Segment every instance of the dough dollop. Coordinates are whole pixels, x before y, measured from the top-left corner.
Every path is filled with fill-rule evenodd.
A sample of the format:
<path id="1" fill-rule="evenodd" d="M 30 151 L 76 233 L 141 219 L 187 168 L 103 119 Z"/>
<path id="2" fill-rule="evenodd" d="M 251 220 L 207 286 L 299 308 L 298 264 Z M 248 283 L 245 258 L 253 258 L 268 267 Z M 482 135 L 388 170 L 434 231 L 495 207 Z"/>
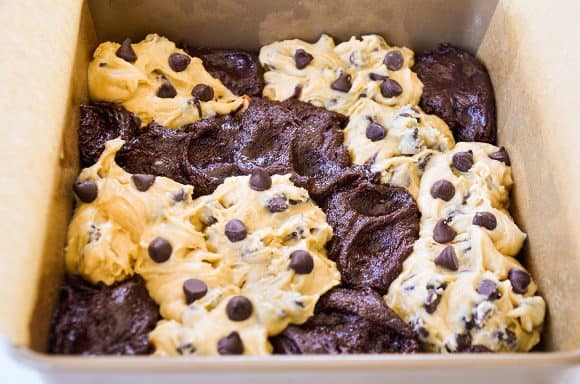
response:
<path id="1" fill-rule="evenodd" d="M 108 142 L 97 164 L 80 172 L 79 181 L 92 180 L 97 186 L 97 198 L 89 204 L 80 202 L 69 228 L 66 258 L 68 271 L 95 283 L 100 282 L 111 285 L 137 273 L 144 279 L 151 297 L 159 304 L 162 319 L 149 336 L 158 355 L 194 354 L 213 355 L 219 352 L 218 346 L 241 340 L 244 354 L 268 354 L 272 350 L 267 337 L 280 333 L 289 324 L 301 324 L 309 318 L 320 295 L 339 283 L 340 275 L 334 263 L 326 257 L 325 245 L 333 235 L 324 213 L 310 199 L 307 191 L 292 184 L 289 175 L 271 177 L 271 187 L 260 192 L 250 187 L 250 176 L 229 177 L 210 195 L 191 200 L 192 188 L 163 177 L 127 173 L 114 162 L 115 155 L 123 145 L 121 138 Z M 296 251 L 304 251 L 313 268 L 291 268 L 292 254 Z M 190 279 L 199 280 L 208 287 L 206 293 L 199 282 Z"/>
<path id="2" fill-rule="evenodd" d="M 492 158 L 499 148 L 483 143 L 462 143 L 457 144 L 453 151 L 441 154 L 434 154 L 428 163 L 421 181 L 418 203 L 422 216 L 419 237 L 411 254 L 403 264 L 403 271 L 391 285 L 385 298 L 388 305 L 414 328 L 427 349 L 440 352 L 482 350 L 501 352 L 528 351 L 538 342 L 545 313 L 545 301 L 536 294 L 536 287 L 529 275 L 515 258 L 522 246 L 526 236 L 516 225 L 507 210 L 509 203 L 509 191 L 512 184 L 511 169 L 507 164 Z M 459 162 L 460 158 L 472 160 Z"/>
<path id="3" fill-rule="evenodd" d="M 224 115 L 243 108 L 247 103 L 247 98 L 236 96 L 221 83 L 204 69 L 201 58 L 191 57 L 169 40 L 156 34 L 150 34 L 141 42 L 133 44 L 126 40 L 122 45 L 112 42 L 104 42 L 98 46 L 89 65 L 88 73 L 89 93 L 92 101 L 104 101 L 120 104 L 139 117 L 141 123 L 145 125 L 153 121 L 168 127 L 177 129 L 186 124 L 217 115 Z M 207 99 L 192 94 L 194 87 L 201 85 L 211 88 L 211 97 Z M 119 53 L 120 48 L 132 50 L 137 60 L 128 60 Z M 180 55 L 181 60 L 179 69 L 170 60 L 173 55 Z"/>

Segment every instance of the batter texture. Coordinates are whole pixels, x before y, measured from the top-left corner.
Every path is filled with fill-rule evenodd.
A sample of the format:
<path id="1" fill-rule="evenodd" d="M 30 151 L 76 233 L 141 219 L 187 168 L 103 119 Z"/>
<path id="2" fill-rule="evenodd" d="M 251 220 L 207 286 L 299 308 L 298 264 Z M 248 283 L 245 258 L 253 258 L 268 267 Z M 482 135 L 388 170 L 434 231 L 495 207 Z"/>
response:
<path id="1" fill-rule="evenodd" d="M 427 349 L 440 352 L 482 350 L 497 351 L 529 351 L 538 341 L 545 313 L 545 301 L 536 294 L 536 287 L 529 274 L 515 258 L 522 246 L 526 236 L 515 224 L 507 211 L 512 180 L 508 156 L 504 149 L 482 143 L 458 143 L 453 151 L 433 154 L 426 167 L 420 185 L 418 204 L 422 215 L 419 240 L 415 243 L 413 252 L 403 264 L 403 271 L 391 285 L 385 298 L 388 305 L 406 321 L 412 325 Z"/>
<path id="2" fill-rule="evenodd" d="M 340 275 L 334 263 L 326 257 L 324 246 L 333 234 L 323 212 L 311 201 L 306 190 L 293 186 L 289 175 L 272 177 L 258 169 L 249 176 L 227 178 L 212 194 L 195 200 L 191 200 L 192 188 L 163 177 L 127 173 L 114 162 L 115 155 L 123 145 L 121 138 L 106 143 L 105 150 L 96 164 L 82 171 L 74 188 L 79 204 L 69 229 L 66 259 L 68 271 L 94 283 L 101 282 L 109 285 L 136 274 L 144 278 L 150 295 L 159 305 L 163 319 L 149 336 L 158 355 L 193 354 L 267 354 L 272 350 L 267 338 L 282 331 L 289 324 L 301 324 L 309 318 L 320 295 L 339 283 Z"/>
<path id="3" fill-rule="evenodd" d="M 112 102 L 123 105 L 126 109 L 136 114 L 143 125 L 153 121 L 171 128 L 177 128 L 204 118 L 231 113 L 245 107 L 248 98 L 236 96 L 219 81 L 205 70 L 201 59 L 189 55 L 169 40 L 156 34 L 150 34 L 141 42 L 132 45 L 128 39 L 121 44 L 113 42 L 105 42 L 99 45 L 95 51 L 88 70 L 89 91 L 91 100 Z"/>

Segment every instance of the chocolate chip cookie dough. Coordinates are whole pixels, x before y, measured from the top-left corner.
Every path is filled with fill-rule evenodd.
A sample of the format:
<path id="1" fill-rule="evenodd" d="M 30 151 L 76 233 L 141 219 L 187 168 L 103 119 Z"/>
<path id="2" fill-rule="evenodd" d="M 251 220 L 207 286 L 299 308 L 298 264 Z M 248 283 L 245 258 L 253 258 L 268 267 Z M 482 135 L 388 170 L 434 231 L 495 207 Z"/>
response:
<path id="1" fill-rule="evenodd" d="M 133 44 L 127 39 L 123 43 L 105 42 L 99 45 L 94 53 L 88 69 L 89 91 L 91 100 L 112 102 L 123 105 L 126 109 L 136 114 L 144 125 L 153 121 L 175 129 L 203 118 L 226 114 L 244 107 L 247 102 L 246 98 L 236 96 L 217 79 L 213 77 L 204 69 L 201 59 L 189 56 L 186 52 L 176 47 L 174 43 L 163 37 L 156 34 L 150 34 L 141 42 Z"/>
<path id="2" fill-rule="evenodd" d="M 129 174 L 116 165 L 114 158 L 124 142 L 119 139 L 108 142 L 97 164 L 82 171 L 74 188 L 79 204 L 69 229 L 66 257 L 68 271 L 92 282 L 115 283 L 135 273 L 143 277 L 150 295 L 160 306 L 162 318 L 150 336 L 157 355 L 196 354 L 267 354 L 272 350 L 267 337 L 279 333 L 289 324 L 301 324 L 309 318 L 320 295 L 339 283 L 340 276 L 334 263 L 326 257 L 325 244 L 333 234 L 324 214 L 310 199 L 306 190 L 293 186 L 288 176 L 271 176 L 256 167 L 249 176 L 227 178 L 213 194 L 192 201 L 192 187 L 161 177 L 143 174 Z"/>
<path id="3" fill-rule="evenodd" d="M 509 192 L 512 182 L 509 158 L 505 149 L 482 143 L 458 143 L 453 151 L 433 155 L 427 165 L 421 181 L 418 202 L 422 215 L 419 240 L 415 244 L 413 252 L 404 263 L 402 272 L 390 287 L 385 299 L 391 308 L 412 325 L 427 349 L 440 352 L 451 351 L 469 351 L 474 349 L 500 352 L 527 351 L 538 343 L 545 312 L 545 301 L 536 294 L 536 287 L 530 276 L 515 258 L 526 237 L 513 221 L 508 212 Z"/>
<path id="4" fill-rule="evenodd" d="M 407 160 L 395 160 L 401 157 L 417 155 L 428 150 L 445 151 L 454 147 L 454 140 L 449 127 L 438 117 L 424 113 L 417 107 L 423 86 L 415 73 L 409 68 L 414 64 L 413 52 L 407 48 L 391 47 L 378 35 L 367 35 L 360 38 L 353 37 L 348 41 L 335 46 L 334 41 L 328 35 L 322 35 L 318 42 L 310 44 L 300 40 L 289 40 L 275 43 L 262 47 L 259 58 L 266 69 L 264 96 L 276 100 L 294 98 L 348 115 L 350 119 L 344 132 L 345 144 L 349 149 L 352 162 L 356 164 L 370 164 L 372 171 L 381 173 L 382 182 L 409 188 L 413 193 L 418 187 L 415 177 L 417 165 L 410 164 L 410 169 L 398 168 L 394 171 L 395 163 Z"/>

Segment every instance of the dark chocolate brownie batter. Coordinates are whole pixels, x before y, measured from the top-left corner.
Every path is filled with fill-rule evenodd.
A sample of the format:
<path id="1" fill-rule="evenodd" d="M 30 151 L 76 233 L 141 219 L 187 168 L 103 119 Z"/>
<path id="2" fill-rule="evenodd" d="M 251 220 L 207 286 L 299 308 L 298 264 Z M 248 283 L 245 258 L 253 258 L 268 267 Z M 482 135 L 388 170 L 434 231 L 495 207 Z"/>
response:
<path id="1" fill-rule="evenodd" d="M 198 57 L 202 60 L 204 67 L 213 77 L 217 78 L 228 88 L 235 94 L 239 96 L 245 95 L 254 96 L 261 96 L 264 85 L 263 70 L 260 64 L 258 56 L 254 53 L 241 50 L 226 50 L 204 49 L 197 49 L 186 45 L 182 48 L 191 56 Z"/>
<path id="2" fill-rule="evenodd" d="M 434 50 L 416 56 L 413 70 L 424 84 L 420 105 L 425 112 L 437 115 L 443 119 L 453 131 L 456 141 L 476 141 L 496 144 L 496 115 L 494 93 L 489 75 L 484 65 L 468 52 L 446 44 L 442 44 Z"/>
<path id="3" fill-rule="evenodd" d="M 381 296 L 370 288 L 365 288 L 358 290 L 335 288 L 322 297 L 317 304 L 314 315 L 304 324 L 300 326 L 291 325 L 279 335 L 271 339 L 276 354 L 332 354 L 355 353 L 413 353 L 419 351 L 419 344 L 412 329 L 395 314 L 384 302 Z"/>
<path id="4" fill-rule="evenodd" d="M 172 130 L 153 123 L 136 132 L 130 131 L 134 136 L 124 135 L 127 142 L 116 158 L 118 163 L 129 172 L 151 174 L 168 177 L 180 182 L 194 185 L 194 196 L 210 194 L 229 176 L 248 174 L 255 168 L 262 168 L 270 174 L 293 174 L 293 181 L 298 185 L 307 189 L 313 198 L 322 201 L 337 188 L 360 178 L 370 177 L 369 172 L 359 167 L 352 167 L 347 148 L 342 144 L 343 136 L 342 130 L 348 121 L 345 116 L 295 100 L 279 102 L 254 97 L 247 110 L 236 115 L 229 115 L 203 120 L 184 127 L 182 131 Z M 102 150 L 104 141 L 110 138 L 110 132 L 121 132 L 109 118 L 117 118 L 121 126 L 132 119 L 129 112 L 118 114 L 118 107 L 101 103 L 81 107 L 81 123 L 79 129 L 79 143 L 95 142 L 83 150 L 83 158 L 86 165 L 95 163 Z M 112 125 L 109 130 L 100 129 L 107 124 Z M 95 108 L 103 111 L 95 114 Z"/>
<path id="5" fill-rule="evenodd" d="M 101 103 L 97 102 L 90 105 L 81 105 L 80 110 L 79 143 L 79 148 L 81 167 L 87 167 L 95 163 L 104 149 L 105 142 L 120 137 L 124 140 L 128 141 L 135 137 L 140 131 L 140 121 L 138 117 L 133 114 L 127 112 L 123 107 L 108 103 Z"/>
<path id="6" fill-rule="evenodd" d="M 344 285 L 351 287 L 370 287 L 382 294 L 386 294 L 391 283 L 402 270 L 402 264 L 412 251 L 413 245 L 418 237 L 420 213 L 412 196 L 403 188 L 372 184 L 365 181 L 356 188 L 337 193 L 330 198 L 327 207 L 327 220 L 333 228 L 334 235 L 330 245 L 329 257 L 336 261 Z"/>
<path id="7" fill-rule="evenodd" d="M 61 287 L 60 301 L 53 320 L 53 325 L 49 338 L 49 352 L 56 354 L 70 354 L 99 355 L 103 354 L 128 355 L 148 354 L 152 352 L 152 347 L 149 342 L 148 335 L 160 318 L 157 304 L 150 298 L 142 278 L 137 276 L 109 287 L 103 285 L 95 286 L 85 282 L 82 278 L 75 276 L 67 276 Z"/>

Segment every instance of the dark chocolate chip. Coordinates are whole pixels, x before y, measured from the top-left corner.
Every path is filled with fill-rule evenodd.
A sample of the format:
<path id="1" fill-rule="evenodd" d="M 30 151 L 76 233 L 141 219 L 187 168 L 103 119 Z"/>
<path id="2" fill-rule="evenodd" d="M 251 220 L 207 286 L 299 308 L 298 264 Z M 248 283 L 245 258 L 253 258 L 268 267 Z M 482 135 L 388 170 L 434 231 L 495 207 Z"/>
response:
<path id="1" fill-rule="evenodd" d="M 400 84 L 396 81 L 389 78 L 383 81 L 380 88 L 381 89 L 381 93 L 384 97 L 389 98 L 395 97 L 400 95 L 401 94 L 403 90 Z"/>
<path id="2" fill-rule="evenodd" d="M 190 278 L 183 283 L 183 291 L 186 299 L 186 303 L 190 304 L 199 299 L 205 296 L 208 290 L 207 285 L 201 280 L 194 278 Z"/>
<path id="3" fill-rule="evenodd" d="M 268 210 L 272 213 L 282 212 L 288 209 L 289 206 L 288 203 L 286 196 L 282 194 L 283 195 L 277 195 L 273 197 L 266 202 L 266 206 Z"/>
<path id="4" fill-rule="evenodd" d="M 252 170 L 249 182 L 250 188 L 257 191 L 263 191 L 267 190 L 271 187 L 272 183 L 270 175 L 265 171 L 259 168 L 256 168 Z"/>
<path id="5" fill-rule="evenodd" d="M 98 194 L 98 189 L 97 185 L 94 181 L 88 180 L 77 182 L 73 185 L 73 191 L 82 202 L 86 203 L 90 203 L 95 200 Z"/>
<path id="6" fill-rule="evenodd" d="M 214 98 L 214 93 L 213 89 L 209 86 L 205 84 L 199 84 L 195 85 L 192 90 L 191 95 L 198 99 L 199 100 L 204 102 L 208 102 Z"/>
<path id="7" fill-rule="evenodd" d="M 294 58 L 296 66 L 298 69 L 302 69 L 309 65 L 313 59 L 313 56 L 304 50 L 302 49 L 297 49 L 294 54 Z"/>
<path id="8" fill-rule="evenodd" d="M 425 327 L 421 326 L 419 326 L 416 330 L 417 333 L 421 339 L 426 339 L 428 338 L 430 333 L 429 332 Z"/>
<path id="9" fill-rule="evenodd" d="M 172 251 L 172 247 L 170 243 L 165 239 L 161 237 L 157 237 L 150 243 L 148 249 L 148 253 L 151 259 L 157 263 L 161 263 L 166 261 L 170 258 Z"/>
<path id="10" fill-rule="evenodd" d="M 107 63 L 105 62 L 101 62 L 97 65 L 99 65 L 99 67 L 106 67 L 107 65 Z"/>
<path id="11" fill-rule="evenodd" d="M 128 62 L 133 63 L 137 60 L 137 58 L 136 54 L 131 45 L 131 41 L 128 37 L 122 43 L 115 53 L 117 57 L 118 57 Z"/>
<path id="12" fill-rule="evenodd" d="M 177 94 L 176 90 L 170 82 L 166 80 L 164 80 L 161 85 L 158 89 L 156 95 L 160 98 L 172 98 L 176 96 Z"/>
<path id="13" fill-rule="evenodd" d="M 434 259 L 434 263 L 437 265 L 453 271 L 457 271 L 459 265 L 457 257 L 453 246 L 448 246 Z"/>
<path id="14" fill-rule="evenodd" d="M 179 202 L 183 201 L 186 199 L 185 192 L 183 189 L 180 189 L 179 191 L 173 194 L 173 197 L 174 201 Z"/>
<path id="15" fill-rule="evenodd" d="M 245 225 L 242 221 L 235 219 L 228 221 L 225 227 L 225 233 L 228 239 L 232 242 L 237 242 L 241 241 L 245 239 L 247 235 L 247 230 Z"/>
<path id="16" fill-rule="evenodd" d="M 476 292 L 484 296 L 491 301 L 499 299 L 502 296 L 496 284 L 493 280 L 488 279 L 484 279 L 480 281 L 480 282 L 476 290 Z"/>
<path id="17" fill-rule="evenodd" d="M 432 197 L 436 199 L 438 198 L 447 201 L 451 200 L 455 194 L 455 189 L 453 184 L 447 180 L 442 179 L 435 182 L 432 186 L 430 192 Z"/>
<path id="18" fill-rule="evenodd" d="M 489 212 L 483 211 L 485 212 L 477 212 L 474 216 L 472 222 L 473 225 L 477 225 L 485 228 L 489 230 L 494 230 L 497 226 L 497 221 L 495 215 Z"/>
<path id="19" fill-rule="evenodd" d="M 506 338 L 505 336 L 505 341 L 508 345 L 513 346 L 516 344 L 517 338 L 515 333 L 511 330 L 507 328 L 505 330 Z"/>
<path id="20" fill-rule="evenodd" d="M 148 190 L 153 184 L 155 182 L 155 178 L 157 178 L 153 175 L 143 174 L 135 174 L 131 177 L 135 186 L 139 191 L 144 192 Z"/>
<path id="21" fill-rule="evenodd" d="M 253 309 L 252 303 L 249 299 L 244 296 L 233 296 L 228 302 L 226 306 L 226 313 L 229 319 L 233 321 L 243 321 L 247 319 L 251 316 Z"/>
<path id="22" fill-rule="evenodd" d="M 457 169 L 462 172 L 466 172 L 470 170 L 474 163 L 473 158 L 473 154 L 470 150 L 465 152 L 458 152 L 453 155 L 452 160 L 453 166 Z"/>
<path id="23" fill-rule="evenodd" d="M 386 131 L 384 127 L 378 123 L 374 122 L 370 122 L 366 130 L 366 137 L 370 140 L 374 142 L 383 139 L 386 135 Z"/>
<path id="24" fill-rule="evenodd" d="M 470 335 L 468 334 L 457 334 L 456 337 L 457 350 L 460 351 L 464 350 L 470 347 L 471 345 L 472 340 Z"/>
<path id="25" fill-rule="evenodd" d="M 392 71 L 396 71 L 402 68 L 404 60 L 403 56 L 399 50 L 392 50 L 394 51 L 389 51 L 385 56 L 383 62 L 387 67 L 388 69 Z"/>
<path id="26" fill-rule="evenodd" d="M 293 95 L 289 97 L 292 99 L 299 99 L 301 95 L 303 88 L 301 84 L 297 84 L 294 89 Z"/>
<path id="27" fill-rule="evenodd" d="M 445 220 L 439 220 L 434 228 L 433 234 L 433 238 L 436 242 L 441 243 L 447 243 L 453 240 L 457 234 L 455 230 L 450 226 L 449 226 Z"/>
<path id="28" fill-rule="evenodd" d="M 298 274 L 308 274 L 313 271 L 314 263 L 312 256 L 308 252 L 301 250 L 297 250 L 292 252 L 290 256 L 290 263 L 289 267 L 294 270 Z"/>
<path id="29" fill-rule="evenodd" d="M 217 348 L 219 355 L 239 355 L 243 354 L 244 350 L 243 343 L 238 332 L 234 331 L 228 335 L 222 338 L 218 341 Z"/>
<path id="30" fill-rule="evenodd" d="M 516 269 L 510 269 L 508 273 L 508 278 L 510 281 L 512 286 L 515 293 L 524 294 L 527 292 L 528 287 L 531 282 L 530 275 L 526 272 L 522 270 Z"/>
<path id="31" fill-rule="evenodd" d="M 511 164 L 510 159 L 508 154 L 504 147 L 501 147 L 498 151 L 493 153 L 489 155 L 489 159 L 490 158 L 497 161 L 503 162 L 508 166 L 512 165 Z"/>
<path id="32" fill-rule="evenodd" d="M 347 93 L 351 88 L 352 87 L 351 80 L 351 75 L 349 74 L 341 73 L 337 79 L 331 83 L 331 88 L 334 90 Z"/>
<path id="33" fill-rule="evenodd" d="M 172 70 L 176 72 L 181 72 L 185 70 L 189 64 L 191 60 L 191 58 L 187 55 L 179 53 L 174 53 L 169 56 L 168 63 Z"/>
<path id="34" fill-rule="evenodd" d="M 441 300 L 441 295 L 439 295 L 435 289 L 428 289 L 426 298 L 424 304 L 425 309 L 427 313 L 434 313 Z"/>
<path id="35" fill-rule="evenodd" d="M 376 73 L 369 73 L 369 78 L 373 81 L 383 81 L 389 79 L 389 77 L 387 76 Z"/>

